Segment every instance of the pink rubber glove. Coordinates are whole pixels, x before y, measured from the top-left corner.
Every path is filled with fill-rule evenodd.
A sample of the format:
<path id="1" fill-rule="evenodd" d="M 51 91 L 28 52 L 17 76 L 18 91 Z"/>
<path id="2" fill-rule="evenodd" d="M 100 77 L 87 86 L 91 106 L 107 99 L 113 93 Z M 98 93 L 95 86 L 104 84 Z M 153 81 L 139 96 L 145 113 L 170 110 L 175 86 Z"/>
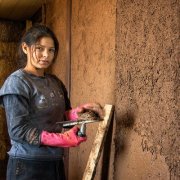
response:
<path id="1" fill-rule="evenodd" d="M 78 113 L 80 113 L 84 111 L 83 107 L 79 107 L 81 106 L 78 107 L 65 112 L 65 115 L 68 120 L 75 121 L 77 120 L 79 116 Z"/>
<path id="2" fill-rule="evenodd" d="M 84 112 L 85 110 L 89 110 L 93 111 L 98 114 L 101 119 L 105 118 L 104 117 L 104 112 L 102 108 L 99 103 L 89 103 L 81 105 L 74 109 L 72 109 L 68 111 L 65 112 L 66 118 L 69 120 L 75 121 L 79 118 L 79 114 Z"/>
<path id="3" fill-rule="evenodd" d="M 77 133 L 79 129 L 78 127 L 73 127 L 73 128 L 69 130 L 64 133 L 50 133 L 46 131 L 42 131 L 41 136 L 41 143 L 42 145 L 46 145 L 56 147 L 73 147 L 77 146 L 81 143 L 87 140 L 87 138 L 85 137 L 81 137 L 77 136 Z"/>

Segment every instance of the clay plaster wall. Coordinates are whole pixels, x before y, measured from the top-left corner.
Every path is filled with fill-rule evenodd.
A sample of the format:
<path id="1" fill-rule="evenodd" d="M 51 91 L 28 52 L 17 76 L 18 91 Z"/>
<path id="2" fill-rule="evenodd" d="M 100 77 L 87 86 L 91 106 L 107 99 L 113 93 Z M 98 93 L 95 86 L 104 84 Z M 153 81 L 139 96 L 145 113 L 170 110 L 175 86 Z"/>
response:
<path id="1" fill-rule="evenodd" d="M 98 0 L 79 1 L 73 0 L 72 3 L 72 38 L 71 55 L 72 61 L 71 96 L 71 101 L 73 106 L 88 102 L 98 102 L 102 104 L 114 104 L 114 95 L 115 73 L 115 29 L 116 9 L 116 5 L 115 0 L 107 1 L 102 0 Z M 89 155 L 97 128 L 97 124 L 92 124 L 87 126 L 87 132 L 88 138 L 87 142 L 83 144 L 79 147 L 75 149 L 70 149 L 70 158 L 71 162 L 70 167 L 70 179 L 75 179 L 80 180 L 84 171 Z M 101 179 L 101 161 L 98 167 L 96 173 L 95 179 Z"/>
<path id="2" fill-rule="evenodd" d="M 60 47 L 59 54 L 57 58 L 57 60 L 52 67 L 52 69 L 53 73 L 57 75 L 67 86 L 68 84 L 68 79 L 69 69 L 67 69 L 68 64 L 69 52 L 69 47 L 68 43 L 69 39 L 68 19 L 68 1 L 70 0 L 55 0 L 48 3 L 46 10 L 46 23 L 49 27 L 53 29 L 58 39 Z"/>
<path id="3" fill-rule="evenodd" d="M 152 1 L 148 0 L 143 1 L 139 0 L 135 1 L 131 0 L 118 0 L 117 5 L 117 16 L 116 39 L 117 50 L 116 75 L 117 86 L 116 95 L 116 111 L 117 115 L 116 136 L 116 146 L 115 179 L 136 180 L 143 179 L 171 179 L 175 180 L 180 178 L 179 147 L 180 147 L 179 134 L 179 128 L 180 87 L 179 70 L 180 56 L 180 6 L 179 1 L 169 0 Z"/>
<path id="4" fill-rule="evenodd" d="M 23 29 L 23 24 L 18 22 L 6 21 L 0 20 L 0 88 L 7 76 L 16 69 L 17 69 L 17 60 L 16 55 L 17 45 Z M 7 152 L 9 148 L 9 140 L 7 132 L 4 109 L 0 108 L 0 158 L 0 179 L 5 179 L 6 166 L 7 156 Z M 13 32 L 20 32 L 18 33 L 11 33 Z"/>

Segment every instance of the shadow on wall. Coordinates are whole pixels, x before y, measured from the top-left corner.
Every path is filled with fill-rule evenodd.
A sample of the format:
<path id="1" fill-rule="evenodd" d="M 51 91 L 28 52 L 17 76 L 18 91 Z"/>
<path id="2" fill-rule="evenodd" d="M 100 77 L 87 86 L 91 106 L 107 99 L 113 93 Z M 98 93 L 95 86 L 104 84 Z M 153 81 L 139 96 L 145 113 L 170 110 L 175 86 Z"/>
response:
<path id="1" fill-rule="evenodd" d="M 103 150 L 102 168 L 101 175 L 101 180 L 108 180 L 109 178 L 109 177 L 110 173 L 109 175 L 111 168 L 109 167 L 111 167 L 110 163 L 112 146 L 111 147 L 112 143 L 113 132 L 114 116 L 114 112 L 109 126 L 109 127 L 106 137 Z"/>
<path id="2" fill-rule="evenodd" d="M 113 165 L 116 160 L 117 156 L 121 154 L 125 151 L 126 147 L 126 145 L 125 141 L 127 137 L 126 137 L 129 131 L 133 129 L 134 124 L 135 120 L 135 115 L 136 113 L 134 109 L 128 111 L 122 115 L 117 117 L 117 112 L 113 114 L 113 116 L 109 127 L 105 141 L 103 150 L 102 167 L 101 176 L 101 180 L 107 180 L 110 178 L 108 177 L 113 178 L 114 175 L 109 171 L 112 170 L 110 166 L 111 162 L 111 152 L 113 137 L 113 133 L 115 138 L 115 140 L 114 138 L 115 146 L 115 153 L 116 154 L 112 155 L 114 160 Z M 116 128 L 114 134 L 113 132 L 114 122 L 115 124 L 116 122 Z"/>
<path id="3" fill-rule="evenodd" d="M 126 148 L 126 137 L 130 130 L 132 130 L 135 122 L 135 116 L 136 112 L 133 110 L 128 110 L 127 112 L 121 115 L 118 115 L 117 113 L 116 122 L 115 139 L 115 158 L 124 152 Z"/>

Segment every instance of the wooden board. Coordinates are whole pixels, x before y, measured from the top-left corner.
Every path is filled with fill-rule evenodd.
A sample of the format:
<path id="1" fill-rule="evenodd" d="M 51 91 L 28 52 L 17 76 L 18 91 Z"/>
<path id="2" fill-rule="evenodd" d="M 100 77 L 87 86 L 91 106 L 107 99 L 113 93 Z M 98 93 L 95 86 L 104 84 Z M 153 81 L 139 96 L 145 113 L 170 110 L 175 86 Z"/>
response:
<path id="1" fill-rule="evenodd" d="M 87 165 L 84 172 L 82 180 L 92 180 L 94 178 L 96 167 L 100 157 L 103 146 L 110 123 L 111 119 L 112 119 L 113 111 L 113 105 L 109 105 L 107 104 L 104 106 L 105 116 L 103 121 L 99 123 L 98 129 L 96 134 L 95 139 L 93 143 L 89 158 L 87 164 Z"/>

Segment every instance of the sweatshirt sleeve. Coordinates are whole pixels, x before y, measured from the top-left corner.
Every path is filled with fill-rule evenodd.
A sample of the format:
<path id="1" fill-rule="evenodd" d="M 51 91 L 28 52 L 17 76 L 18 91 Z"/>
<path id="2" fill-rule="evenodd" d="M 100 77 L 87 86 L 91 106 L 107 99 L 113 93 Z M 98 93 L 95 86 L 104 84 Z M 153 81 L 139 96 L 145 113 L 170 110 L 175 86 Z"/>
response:
<path id="1" fill-rule="evenodd" d="M 30 120 L 29 119 L 29 101 L 31 94 L 30 88 L 28 84 L 22 78 L 15 75 L 10 75 L 6 80 L 0 90 L 0 105 L 5 108 L 6 117 L 9 135 L 12 140 L 23 143 L 27 143 L 35 145 L 39 145 L 40 144 L 39 140 L 40 134 L 41 133 L 37 128 L 32 125 Z"/>
<path id="2" fill-rule="evenodd" d="M 8 130 L 9 135 L 12 140 L 22 143 L 26 143 L 24 142 L 34 145 L 40 145 L 40 137 L 41 131 L 39 130 L 31 124 L 31 122 L 28 117 L 29 113 L 28 108 L 28 103 L 27 99 L 20 95 L 7 95 L 3 96 L 3 104 L 5 109 L 7 122 Z"/>
<path id="3" fill-rule="evenodd" d="M 11 75 L 6 79 L 6 80 L 0 90 L 0 106 L 4 107 L 3 106 L 3 96 L 8 95 L 19 95 L 24 97 L 28 99 L 30 95 L 30 88 L 28 84 L 21 78 L 17 76 Z"/>

